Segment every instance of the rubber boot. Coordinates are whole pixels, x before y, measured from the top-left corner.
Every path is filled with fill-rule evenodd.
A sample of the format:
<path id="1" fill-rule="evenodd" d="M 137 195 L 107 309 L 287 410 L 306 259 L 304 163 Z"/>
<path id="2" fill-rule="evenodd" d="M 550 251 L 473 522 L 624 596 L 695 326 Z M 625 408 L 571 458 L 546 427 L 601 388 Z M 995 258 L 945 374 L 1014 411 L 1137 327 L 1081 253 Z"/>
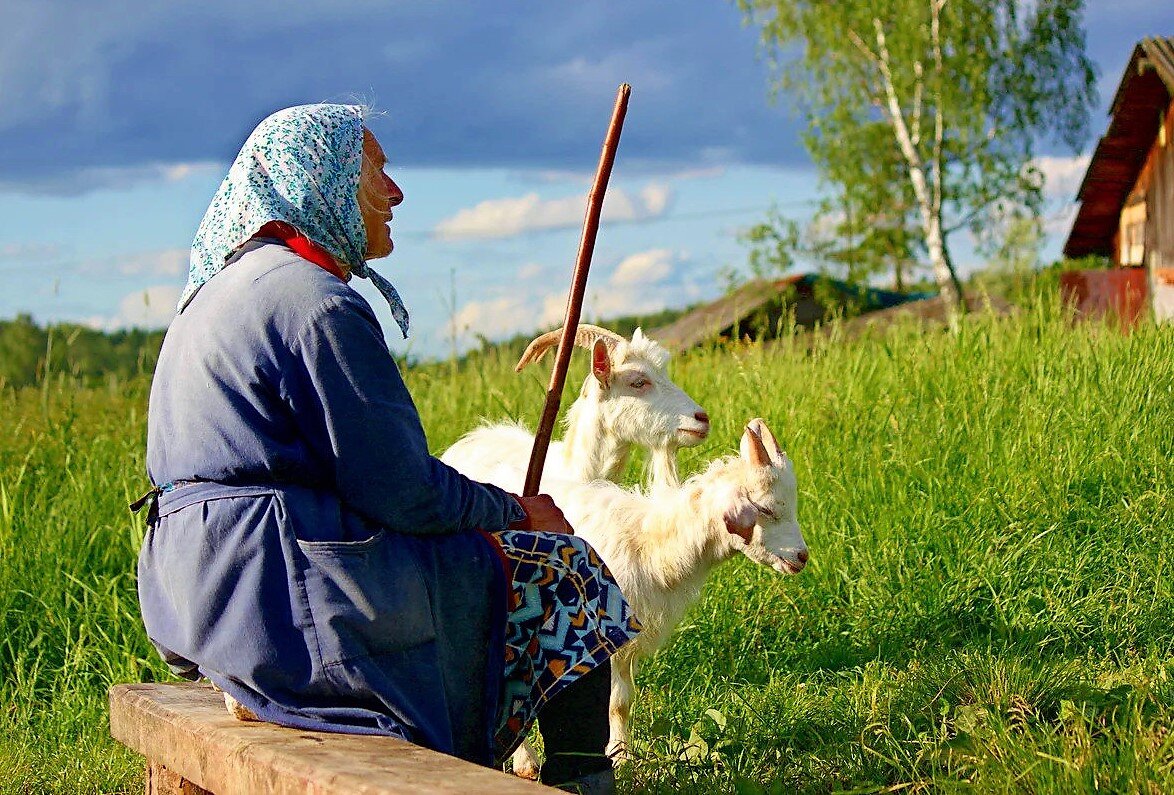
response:
<path id="1" fill-rule="evenodd" d="M 610 795 L 616 791 L 611 760 L 605 754 L 609 738 L 608 715 L 611 678 L 611 663 L 604 663 L 561 691 L 544 706 L 538 717 L 547 758 L 540 770 L 540 781 L 545 784 L 585 795 Z"/>
<path id="2" fill-rule="evenodd" d="M 554 785 L 556 789 L 581 795 L 615 795 L 616 787 L 614 770 L 610 766 L 608 769 L 594 773 L 585 775 L 558 785 Z"/>

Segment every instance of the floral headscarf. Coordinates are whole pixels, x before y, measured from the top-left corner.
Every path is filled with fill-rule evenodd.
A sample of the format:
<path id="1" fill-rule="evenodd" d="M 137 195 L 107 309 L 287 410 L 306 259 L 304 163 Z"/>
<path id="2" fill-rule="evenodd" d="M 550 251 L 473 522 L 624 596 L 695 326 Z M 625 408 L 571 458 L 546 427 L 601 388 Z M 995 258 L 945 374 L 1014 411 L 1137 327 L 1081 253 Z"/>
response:
<path id="1" fill-rule="evenodd" d="M 362 108 L 353 105 L 319 104 L 287 108 L 265 118 L 249 136 L 213 199 L 199 227 L 191 249 L 188 281 L 176 309 L 181 313 L 200 287 L 224 268 L 227 258 L 269 221 L 283 221 L 297 228 L 302 234 L 347 265 L 359 278 L 369 278 L 388 302 L 394 318 L 406 339 L 408 328 L 408 314 L 399 295 L 390 282 L 369 268 L 364 258 L 367 240 L 357 197 L 362 158 Z"/>

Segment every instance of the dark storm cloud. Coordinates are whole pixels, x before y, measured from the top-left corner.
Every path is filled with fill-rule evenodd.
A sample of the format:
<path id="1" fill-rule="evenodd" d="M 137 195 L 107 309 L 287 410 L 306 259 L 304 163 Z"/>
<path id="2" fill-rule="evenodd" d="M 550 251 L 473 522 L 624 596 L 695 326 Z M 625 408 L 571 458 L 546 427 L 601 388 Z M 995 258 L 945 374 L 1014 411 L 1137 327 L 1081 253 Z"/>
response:
<path id="1" fill-rule="evenodd" d="M 229 160 L 254 123 L 276 108 L 303 102 L 365 98 L 388 113 L 373 122 L 397 165 L 591 170 L 617 84 L 628 80 L 635 87 L 621 153 L 629 170 L 642 163 L 661 168 L 740 164 L 807 165 L 798 134 L 801 123 L 787 108 L 767 103 L 767 68 L 759 55 L 756 29 L 745 27 L 734 4 L 720 0 L 634 1 L 583 4 L 433 0 L 330 0 L 316 3 L 281 0 L 166 2 L 152 0 L 0 0 L 0 189 L 78 192 L 149 178 L 176 163 Z M 1101 68 L 1101 92 L 1107 104 L 1132 45 L 1140 36 L 1172 33 L 1174 14 L 1165 2 L 1124 0 L 1089 4 L 1089 51 Z M 1104 126 L 1099 113 L 1091 128 Z"/>
<path id="2" fill-rule="evenodd" d="M 798 121 L 784 108 L 767 105 L 767 68 L 758 56 L 756 31 L 744 27 L 736 7 L 722 2 L 563 4 L 540 2 L 366 2 L 358 0 L 310 4 L 280 2 L 56 2 L 9 0 L 0 9 L 0 95 L 0 184 L 50 184 L 56 192 L 68 188 L 71 174 L 90 175 L 76 185 L 79 191 L 94 187 L 93 174 L 135 179 L 158 164 L 229 159 L 252 126 L 271 110 L 294 103 L 367 98 L 388 115 L 374 121 L 396 163 L 417 166 L 485 166 L 592 169 L 617 84 L 627 80 L 635 87 L 622 150 L 625 159 L 671 167 L 740 163 L 805 163 L 796 133 Z"/>

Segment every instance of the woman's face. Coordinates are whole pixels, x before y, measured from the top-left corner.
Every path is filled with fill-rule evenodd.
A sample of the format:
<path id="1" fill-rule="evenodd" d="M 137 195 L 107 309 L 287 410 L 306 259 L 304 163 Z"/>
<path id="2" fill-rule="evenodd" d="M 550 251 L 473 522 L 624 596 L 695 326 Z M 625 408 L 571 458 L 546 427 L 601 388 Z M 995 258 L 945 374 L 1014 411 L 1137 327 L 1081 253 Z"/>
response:
<path id="1" fill-rule="evenodd" d="M 392 209 L 403 201 L 403 193 L 395 182 L 382 171 L 387 162 L 382 148 L 372 133 L 365 127 L 363 133 L 363 154 L 358 195 L 358 200 L 367 238 L 366 260 L 376 259 L 388 256 L 394 248 L 388 223 L 393 218 Z"/>

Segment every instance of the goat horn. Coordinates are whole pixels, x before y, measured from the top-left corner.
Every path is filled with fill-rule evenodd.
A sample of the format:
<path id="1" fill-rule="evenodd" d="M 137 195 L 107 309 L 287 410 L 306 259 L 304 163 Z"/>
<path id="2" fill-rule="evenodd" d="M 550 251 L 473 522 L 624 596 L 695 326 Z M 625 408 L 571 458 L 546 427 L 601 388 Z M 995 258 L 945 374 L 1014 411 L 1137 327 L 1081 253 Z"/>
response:
<path id="1" fill-rule="evenodd" d="M 619 344 L 626 341 L 622 336 L 602 327 L 588 324 L 579 324 L 576 330 L 574 345 L 590 350 L 596 339 L 602 339 L 611 354 Z M 530 364 L 535 362 L 542 358 L 548 350 L 558 345 L 562 334 L 561 327 L 541 335 L 530 342 L 514 369 L 519 372 Z"/>

